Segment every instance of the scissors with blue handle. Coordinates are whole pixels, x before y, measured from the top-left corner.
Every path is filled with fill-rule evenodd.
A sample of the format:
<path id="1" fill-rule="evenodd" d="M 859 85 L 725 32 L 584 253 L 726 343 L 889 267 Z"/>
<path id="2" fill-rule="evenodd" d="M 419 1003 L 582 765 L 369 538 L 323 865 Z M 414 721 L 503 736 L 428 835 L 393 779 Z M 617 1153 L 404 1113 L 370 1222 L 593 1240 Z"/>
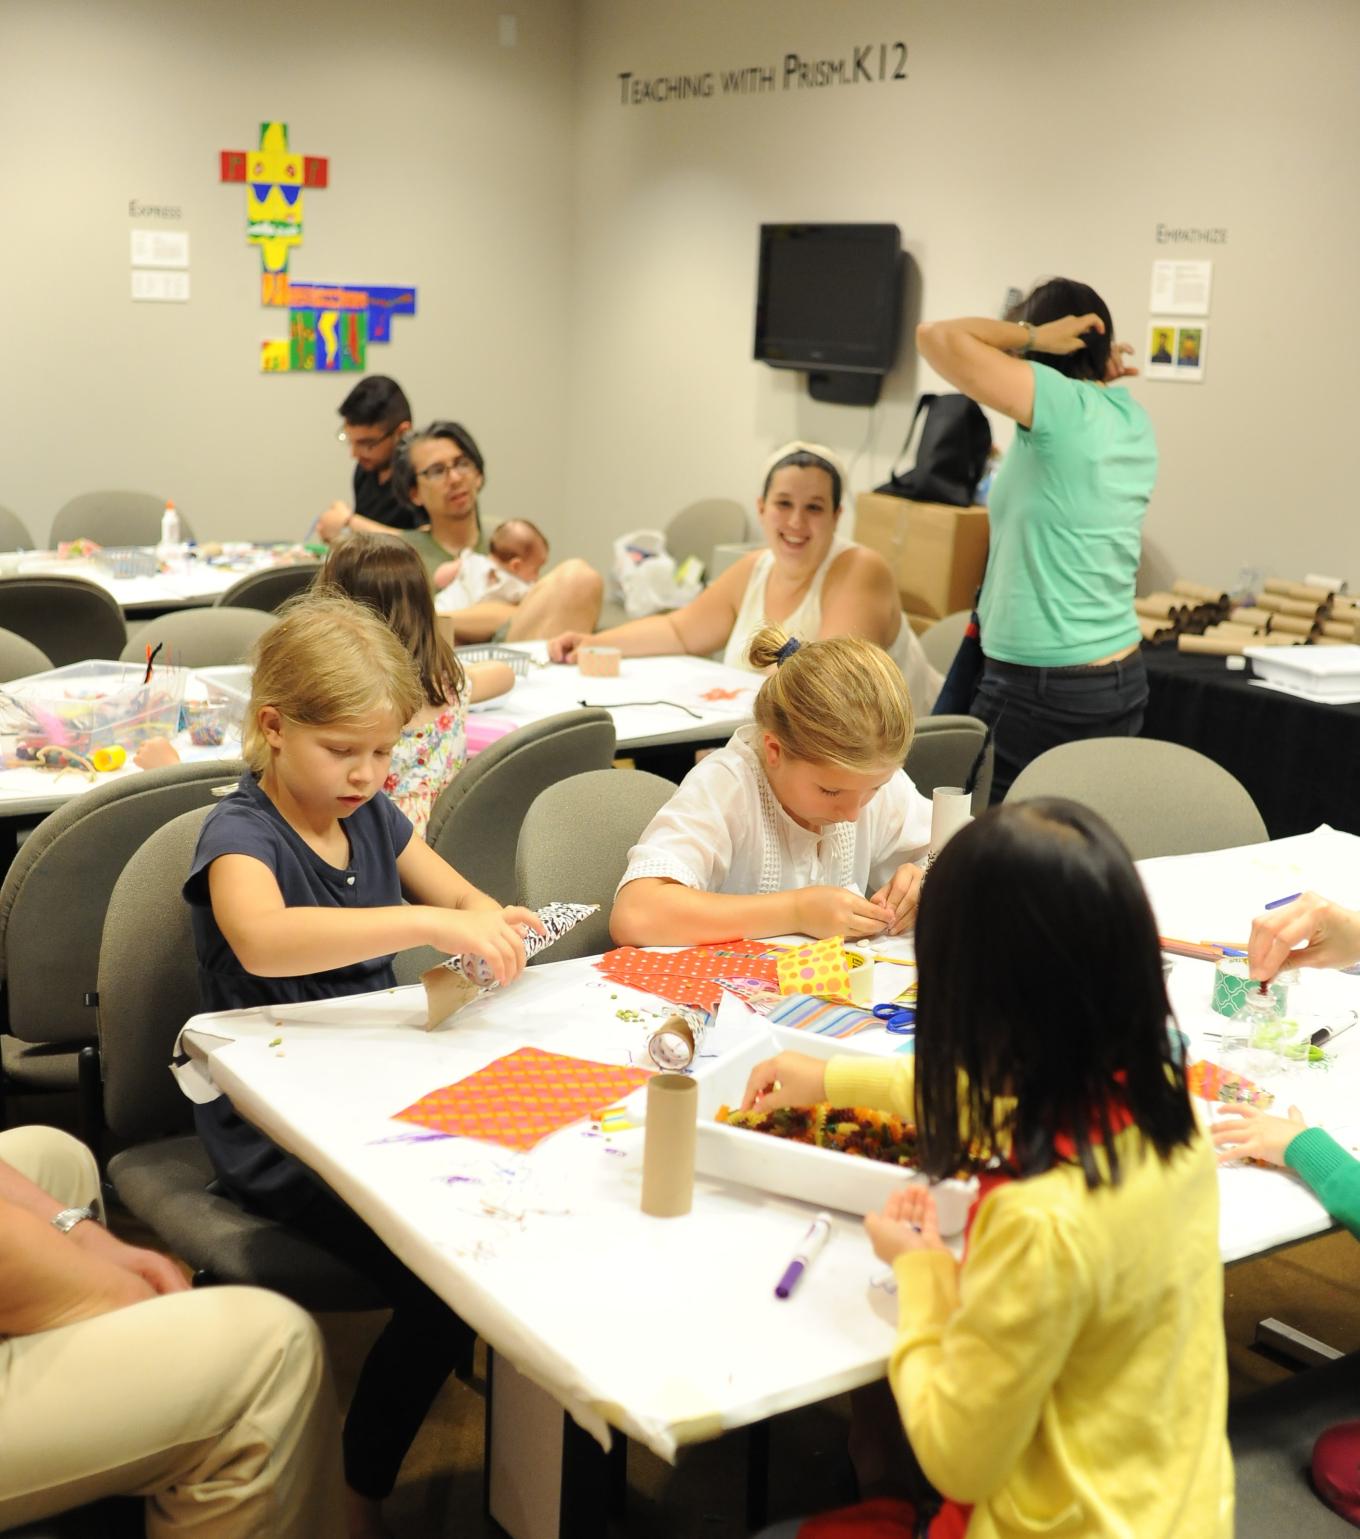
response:
<path id="1" fill-rule="evenodd" d="M 909 1034 L 914 1032 L 916 1013 L 914 1008 L 897 1006 L 889 1003 L 875 1005 L 872 1014 L 883 1022 L 890 1033 Z"/>

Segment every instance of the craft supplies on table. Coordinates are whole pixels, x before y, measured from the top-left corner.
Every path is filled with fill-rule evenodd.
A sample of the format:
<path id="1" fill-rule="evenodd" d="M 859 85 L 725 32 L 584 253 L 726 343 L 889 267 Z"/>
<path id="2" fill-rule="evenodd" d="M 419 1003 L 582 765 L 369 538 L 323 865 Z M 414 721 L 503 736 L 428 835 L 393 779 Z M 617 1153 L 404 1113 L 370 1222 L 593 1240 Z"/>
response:
<path id="1" fill-rule="evenodd" d="M 431 1029 L 447 1019 L 484 991 L 497 987 L 494 974 L 486 960 L 469 952 L 439 964 L 422 974 L 421 981 L 425 988 L 428 1002 L 427 1027 Z M 526 961 L 543 951 L 598 909 L 598 904 L 572 904 L 557 902 L 538 908 L 537 914 L 544 927 L 542 934 L 526 926 L 522 928 L 522 940 Z"/>
<path id="2" fill-rule="evenodd" d="M 454 648 L 455 654 L 464 666 L 488 663 L 503 663 L 510 667 L 517 679 L 527 677 L 533 662 L 532 656 L 524 651 L 494 643 L 481 644 L 465 644 Z"/>
<path id="3" fill-rule="evenodd" d="M 593 678 L 614 678 L 620 675 L 622 653 L 618 647 L 586 645 L 582 643 L 577 650 L 577 664 L 581 676 Z"/>
<path id="4" fill-rule="evenodd" d="M 776 959 L 788 948 L 763 941 L 736 940 L 668 952 L 623 946 L 606 953 L 593 964 L 607 979 L 658 996 L 672 1003 L 711 1013 L 716 1012 L 726 982 L 751 983 L 773 991 L 777 988 Z"/>
<path id="5" fill-rule="evenodd" d="M 479 1139 L 513 1149 L 531 1150 L 547 1136 L 574 1122 L 594 1116 L 651 1077 L 650 1070 L 600 1063 L 525 1046 L 454 1083 L 425 1095 L 393 1117 L 447 1135 Z"/>
<path id="6" fill-rule="evenodd" d="M 156 667 L 150 672 L 142 665 L 87 660 L 0 686 L 0 761 L 8 767 L 31 765 L 94 770 L 90 756 L 100 749 L 122 748 L 128 754 L 152 737 L 173 737 L 178 730 L 187 674 L 185 669 Z"/>

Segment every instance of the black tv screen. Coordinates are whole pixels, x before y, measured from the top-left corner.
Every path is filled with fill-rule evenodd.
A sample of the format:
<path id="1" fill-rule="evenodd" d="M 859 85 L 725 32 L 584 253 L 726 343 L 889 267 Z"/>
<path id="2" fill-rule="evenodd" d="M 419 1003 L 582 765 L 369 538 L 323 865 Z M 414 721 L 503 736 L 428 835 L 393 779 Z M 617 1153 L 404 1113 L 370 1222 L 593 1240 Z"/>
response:
<path id="1" fill-rule="evenodd" d="M 889 372 L 897 351 L 902 281 L 901 236 L 897 226 L 889 224 L 778 224 L 761 226 L 754 357 L 776 367 L 878 373 Z"/>

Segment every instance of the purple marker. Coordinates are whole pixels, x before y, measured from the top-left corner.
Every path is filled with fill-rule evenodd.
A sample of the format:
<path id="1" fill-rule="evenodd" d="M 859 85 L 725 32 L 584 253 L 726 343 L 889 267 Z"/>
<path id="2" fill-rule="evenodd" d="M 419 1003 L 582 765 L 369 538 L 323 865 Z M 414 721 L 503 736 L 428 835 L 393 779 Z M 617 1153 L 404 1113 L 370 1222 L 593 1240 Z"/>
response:
<path id="1" fill-rule="evenodd" d="M 1268 911 L 1282 907 L 1295 901 L 1302 896 L 1301 892 L 1296 892 L 1277 899 L 1276 899 L 1265 904 L 1265 909 Z"/>
<path id="2" fill-rule="evenodd" d="M 832 1219 L 828 1213 L 823 1212 L 818 1214 L 807 1230 L 775 1289 L 776 1298 L 785 1299 L 789 1297 L 806 1269 L 821 1251 L 829 1237 Z"/>

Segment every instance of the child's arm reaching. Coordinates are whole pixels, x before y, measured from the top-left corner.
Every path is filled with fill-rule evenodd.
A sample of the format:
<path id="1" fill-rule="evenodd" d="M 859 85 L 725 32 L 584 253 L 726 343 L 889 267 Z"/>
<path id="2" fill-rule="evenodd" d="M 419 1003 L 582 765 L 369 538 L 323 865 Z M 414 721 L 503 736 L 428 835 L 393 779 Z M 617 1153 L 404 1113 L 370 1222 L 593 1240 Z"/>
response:
<path id="1" fill-rule="evenodd" d="M 794 933 L 821 938 L 837 935 L 858 939 L 882 933 L 894 920 L 893 909 L 843 888 L 821 886 L 780 893 L 752 895 L 714 893 L 695 889 L 671 879 L 647 876 L 628 882 L 618 893 L 611 916 L 611 935 L 616 942 L 630 946 L 704 944 L 738 936 L 751 938 Z"/>
<path id="2" fill-rule="evenodd" d="M 481 902 L 461 902 L 444 907 L 423 904 L 356 909 L 286 905 L 273 872 L 264 862 L 244 854 L 223 854 L 208 867 L 208 887 L 214 919 L 243 969 L 259 977 L 291 977 L 333 970 L 418 945 L 429 945 L 452 955 L 471 952 L 486 959 L 498 983 L 510 982 L 525 966 L 522 941 L 512 923 L 539 921 L 522 910 L 503 910 L 458 877 L 463 893 Z M 419 841 L 411 839 L 409 847 L 422 847 L 436 862 L 439 858 Z"/>

